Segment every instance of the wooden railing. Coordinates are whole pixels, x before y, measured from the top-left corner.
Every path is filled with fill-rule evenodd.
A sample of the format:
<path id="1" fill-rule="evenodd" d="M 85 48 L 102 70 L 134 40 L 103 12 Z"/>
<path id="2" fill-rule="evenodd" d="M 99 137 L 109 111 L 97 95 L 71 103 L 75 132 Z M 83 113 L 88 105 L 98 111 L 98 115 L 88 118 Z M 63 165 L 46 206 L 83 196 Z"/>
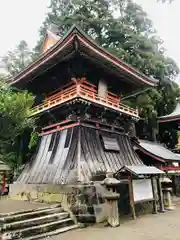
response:
<path id="1" fill-rule="evenodd" d="M 67 85 L 58 91 L 57 90 L 49 94 L 48 95 L 43 103 L 37 106 L 32 109 L 32 115 L 35 115 L 44 111 L 55 107 L 61 104 L 71 100 L 75 98 L 79 97 L 104 106 L 108 108 L 108 107 L 126 114 L 136 117 L 138 117 L 138 113 L 137 109 L 134 109 L 120 103 L 120 98 L 116 95 L 110 92 L 107 93 L 107 97 L 106 98 L 102 98 L 98 96 L 98 92 L 96 86 L 87 82 L 85 78 L 79 80 L 75 79 L 72 79 L 71 83 Z"/>

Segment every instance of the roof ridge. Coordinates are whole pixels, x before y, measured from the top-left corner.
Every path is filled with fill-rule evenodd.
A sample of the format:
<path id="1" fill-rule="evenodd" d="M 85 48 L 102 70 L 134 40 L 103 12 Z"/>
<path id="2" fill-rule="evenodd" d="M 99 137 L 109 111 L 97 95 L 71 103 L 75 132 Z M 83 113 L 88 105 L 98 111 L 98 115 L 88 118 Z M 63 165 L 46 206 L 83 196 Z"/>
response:
<path id="1" fill-rule="evenodd" d="M 23 70 L 10 80 L 11 84 L 15 83 L 19 81 L 24 77 L 28 75 L 29 75 L 30 72 L 34 71 L 51 58 L 55 55 L 57 55 L 59 49 L 55 49 L 61 45 L 61 49 L 65 48 L 66 42 L 65 44 L 65 40 L 70 39 L 70 41 L 73 41 L 73 34 L 78 34 L 78 40 L 83 42 L 82 43 L 83 45 L 85 41 L 85 44 L 88 49 L 89 48 L 93 49 L 95 53 L 103 58 L 106 58 L 106 60 L 120 68 L 127 74 L 131 74 L 136 79 L 141 82 L 145 82 L 142 84 L 148 84 L 152 86 L 157 85 L 155 84 L 159 81 L 152 78 L 139 71 L 135 68 L 131 66 L 124 62 L 116 56 L 112 54 L 105 49 L 93 39 L 84 32 L 78 25 L 74 24 L 73 25 L 65 35 L 57 41 L 58 42 L 54 45 L 48 50 L 41 55 L 39 57 L 35 62 L 33 62 Z M 60 44 L 63 44 L 64 41 L 64 46 Z M 72 39 L 69 38 L 72 37 Z"/>

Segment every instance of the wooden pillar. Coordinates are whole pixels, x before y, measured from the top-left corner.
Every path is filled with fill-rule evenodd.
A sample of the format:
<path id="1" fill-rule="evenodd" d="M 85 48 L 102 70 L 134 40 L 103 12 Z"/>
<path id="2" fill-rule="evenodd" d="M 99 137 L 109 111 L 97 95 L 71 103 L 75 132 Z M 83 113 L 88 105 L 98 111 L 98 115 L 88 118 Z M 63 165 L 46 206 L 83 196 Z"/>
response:
<path id="1" fill-rule="evenodd" d="M 104 79 L 100 79 L 98 85 L 98 96 L 102 98 L 106 98 L 107 96 L 107 84 L 105 80 Z"/>
<path id="2" fill-rule="evenodd" d="M 155 179 L 156 181 L 155 177 L 153 177 L 151 178 L 152 188 L 154 201 L 153 202 L 153 213 L 156 214 L 157 214 L 157 201 L 156 203 L 157 198 L 155 190 Z"/>
<path id="3" fill-rule="evenodd" d="M 136 215 L 134 201 L 133 184 L 132 186 L 132 174 L 130 174 L 129 177 L 129 191 L 130 201 L 130 205 L 131 209 L 132 217 L 135 221 L 136 218 Z"/>
<path id="4" fill-rule="evenodd" d="M 81 128 L 79 125 L 78 130 L 78 138 L 77 153 L 77 164 L 78 176 L 78 180 L 80 183 L 82 179 L 81 178 Z"/>
<path id="5" fill-rule="evenodd" d="M 5 190 L 6 182 L 6 173 L 4 170 L 2 177 L 2 182 L 1 193 L 3 194 Z"/>
<path id="6" fill-rule="evenodd" d="M 160 179 L 160 177 L 158 177 L 157 182 L 157 186 L 158 192 L 159 202 L 160 212 L 164 212 L 164 205 L 163 196 L 161 184 Z"/>
<path id="7" fill-rule="evenodd" d="M 173 193 L 176 197 L 177 194 L 177 190 L 176 181 L 176 176 L 174 175 L 172 177 L 172 181 Z"/>

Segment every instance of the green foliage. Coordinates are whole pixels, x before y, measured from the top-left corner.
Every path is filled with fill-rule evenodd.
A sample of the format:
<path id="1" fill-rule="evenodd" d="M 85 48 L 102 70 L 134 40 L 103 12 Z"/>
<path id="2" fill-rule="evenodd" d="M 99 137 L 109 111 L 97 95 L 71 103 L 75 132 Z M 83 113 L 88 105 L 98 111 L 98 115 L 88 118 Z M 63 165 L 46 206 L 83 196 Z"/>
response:
<path id="1" fill-rule="evenodd" d="M 13 137 L 15 137 L 22 133 L 25 128 L 29 127 L 33 127 L 34 123 L 34 119 L 33 118 L 29 118 L 30 114 L 30 107 L 32 107 L 34 101 L 34 97 L 32 95 L 25 91 L 26 92 L 14 92 L 7 87 L 4 87 L 0 89 L 0 109 L 1 117 L 0 121 L 1 127 L 1 137 L 5 135 L 8 140 L 10 136 L 11 136 L 13 131 Z"/>
<path id="2" fill-rule="evenodd" d="M 33 55 L 29 50 L 25 41 L 21 42 L 14 51 L 8 53 L 2 60 L 8 73 L 12 76 L 16 74 L 29 64 L 33 60 L 39 56 L 46 30 L 54 24 L 58 29 L 60 36 L 66 34 L 70 27 L 74 24 L 78 25 L 90 36 L 101 45 L 124 61 L 136 68 L 145 74 L 160 80 L 160 84 L 156 89 L 152 89 L 137 96 L 126 100 L 128 104 L 139 109 L 140 115 L 148 126 L 147 130 L 153 132 L 153 139 L 155 139 L 157 131 L 157 125 L 156 120 L 157 116 L 168 114 L 173 110 L 180 97 L 180 93 L 179 86 L 173 81 L 179 73 L 179 69 L 174 60 L 166 56 L 165 51 L 162 45 L 162 41 L 157 35 L 152 23 L 147 14 L 140 6 L 131 0 L 51 0 L 49 8 L 49 12 L 40 30 L 40 38 L 34 50 Z M 4 117 L 7 121 L 3 121 L 4 126 L 4 135 L 9 139 L 9 134 L 6 128 L 9 128 L 9 132 L 13 131 L 14 136 L 19 136 L 27 126 L 31 126 L 34 124 L 33 119 L 28 118 L 32 97 L 27 93 L 13 93 L 9 89 L 5 92 L 0 92 L 0 108 L 4 109 Z M 32 133 L 31 140 L 29 145 L 30 149 L 36 141 L 36 133 Z M 3 103 L 3 93 L 6 97 Z"/>
<path id="3" fill-rule="evenodd" d="M 34 148 L 36 145 L 38 140 L 39 134 L 39 133 L 34 130 L 31 134 L 31 135 L 28 147 L 30 150 Z"/>
<path id="4" fill-rule="evenodd" d="M 177 137 L 179 140 L 180 136 L 180 131 L 177 131 Z"/>
<path id="5" fill-rule="evenodd" d="M 85 32 L 102 45 L 126 62 L 130 64 L 146 74 L 162 80 L 162 79 L 167 78 L 173 80 L 179 72 L 179 70 L 176 64 L 172 59 L 168 58 L 164 55 L 164 50 L 162 47 L 162 40 L 154 33 L 156 33 L 153 27 L 152 21 L 148 19 L 147 12 L 143 11 L 142 7 L 130 0 L 112 0 L 110 1 L 104 0 L 51 0 L 50 10 L 40 30 L 40 42 L 36 45 L 36 50 L 41 48 L 42 40 L 44 36 L 46 29 L 50 27 L 53 23 L 58 27 L 60 36 L 66 34 L 70 27 L 74 24 L 76 24 L 82 28 Z M 114 11 L 116 11 L 116 17 L 114 17 Z"/>
<path id="6" fill-rule="evenodd" d="M 108 50 L 116 55 L 121 59 L 145 74 L 161 81 L 157 89 L 152 89 L 142 94 L 135 98 L 131 98 L 125 101 L 130 105 L 134 107 L 137 106 L 140 112 L 140 116 L 145 119 L 145 121 L 148 125 L 148 131 L 154 131 L 155 133 L 153 138 L 155 138 L 157 131 L 156 117 L 162 115 L 170 113 L 174 108 L 180 96 L 179 86 L 175 83 L 173 81 L 179 73 L 179 69 L 175 61 L 165 55 L 165 51 L 162 45 L 163 41 L 157 36 L 151 20 L 148 17 L 147 13 L 137 4 L 131 0 L 75 0 L 51 0 L 51 3 L 49 7 L 50 10 L 40 30 L 40 40 L 35 48 L 37 52 L 40 50 L 45 31 L 54 23 L 58 27 L 60 35 L 64 35 L 73 24 L 79 25 L 84 31 Z"/>
<path id="7" fill-rule="evenodd" d="M 80 27 L 89 35 L 95 39 L 101 44 L 103 45 L 107 27 L 110 23 L 113 18 L 111 12 L 109 8 L 109 1 L 105 0 L 52 0 L 50 4 L 50 11 L 47 16 L 42 27 L 40 29 L 40 40 L 37 45 L 35 49 L 36 51 L 40 51 L 46 30 L 48 28 L 54 23 L 58 27 L 60 35 L 65 35 L 69 29 L 73 24 L 77 24 Z"/>
<path id="8" fill-rule="evenodd" d="M 6 55 L 2 57 L 1 62 L 1 63 L 8 74 L 8 75 L 13 76 L 15 75 L 25 68 L 31 61 L 32 63 L 32 53 L 29 49 L 27 44 L 23 39 L 14 50 L 8 52 Z"/>
<path id="9" fill-rule="evenodd" d="M 6 85 L 2 84 L 0 88 L 0 159 L 4 161 L 13 167 L 15 167 L 22 162 L 22 157 L 24 153 L 25 149 L 23 147 L 23 135 L 25 131 L 34 127 L 36 119 L 30 117 L 30 110 L 33 105 L 34 101 L 34 96 L 27 92 L 26 91 L 22 92 L 14 92 Z"/>

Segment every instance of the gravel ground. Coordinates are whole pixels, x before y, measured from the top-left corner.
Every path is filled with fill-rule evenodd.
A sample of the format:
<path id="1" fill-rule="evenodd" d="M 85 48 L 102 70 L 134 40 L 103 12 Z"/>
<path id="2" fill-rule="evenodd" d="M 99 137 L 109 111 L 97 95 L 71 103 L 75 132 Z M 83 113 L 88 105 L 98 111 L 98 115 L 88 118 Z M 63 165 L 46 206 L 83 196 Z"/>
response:
<path id="1" fill-rule="evenodd" d="M 73 230 L 56 236 L 49 237 L 48 240 L 77 240 L 81 239 L 88 240 L 106 240 L 113 239 L 129 240 L 133 239 L 134 240 L 180 240 L 180 202 L 176 202 L 176 209 L 173 211 L 171 211 L 154 215 L 152 214 L 140 217 L 136 220 L 129 220 L 122 223 L 120 227 L 116 228 L 105 227 L 99 226 L 82 229 Z M 37 208 L 47 206 L 47 204 L 36 203 L 32 203 L 20 201 L 1 199 L 0 202 L 0 213 L 4 213 Z"/>
<path id="2" fill-rule="evenodd" d="M 164 213 L 160 213 L 155 215 L 152 214 L 144 216 L 135 220 L 129 220 L 121 224 L 121 226 L 116 228 L 104 227 L 94 227 L 83 229 L 79 229 L 67 232 L 62 234 L 58 236 L 53 236 L 47 239 L 52 240 L 77 240 L 81 239 L 88 240 L 108 240 L 113 239 L 129 240 L 133 239 L 134 240 L 180 240 L 180 203 L 176 203 L 176 210 Z"/>

